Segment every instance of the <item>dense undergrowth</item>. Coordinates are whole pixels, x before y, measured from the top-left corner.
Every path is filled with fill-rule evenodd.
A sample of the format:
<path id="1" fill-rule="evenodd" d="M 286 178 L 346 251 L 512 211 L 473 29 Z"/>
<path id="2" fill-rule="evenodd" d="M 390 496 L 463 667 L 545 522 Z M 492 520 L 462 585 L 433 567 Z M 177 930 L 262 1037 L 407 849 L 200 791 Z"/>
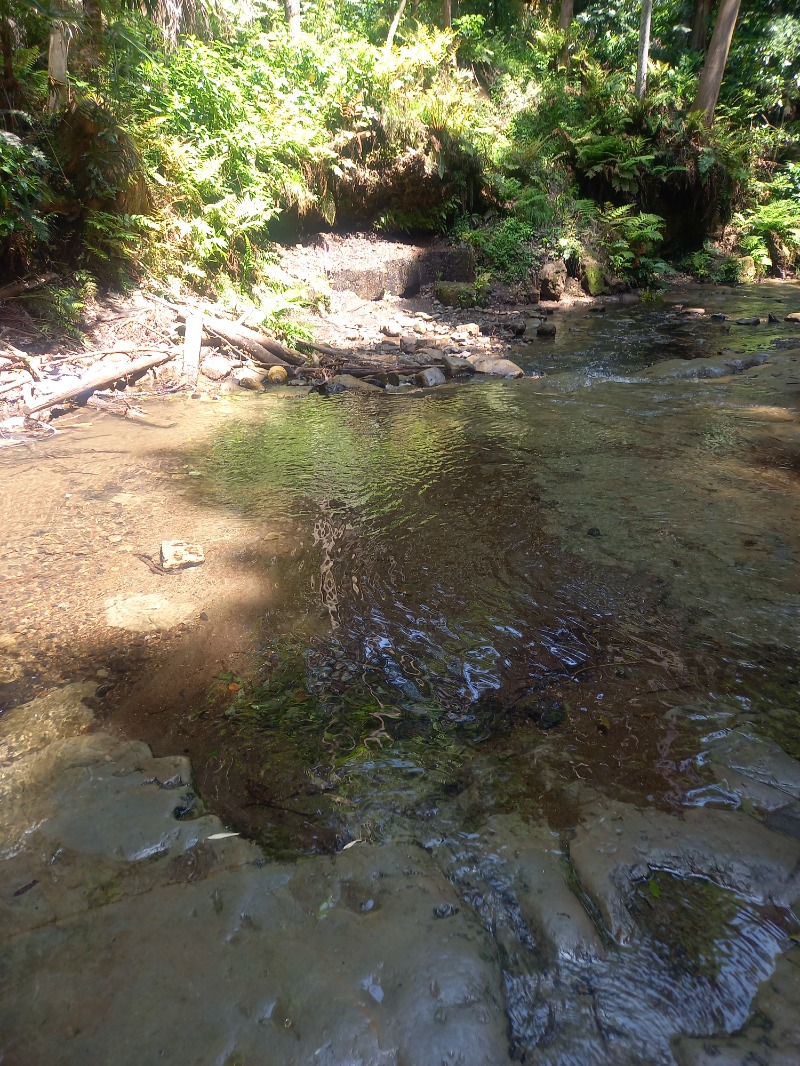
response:
<path id="1" fill-rule="evenodd" d="M 586 5 L 566 33 L 558 31 L 551 11 L 509 7 L 502 17 L 476 3 L 444 30 L 435 25 L 439 13 L 421 4 L 400 25 L 391 49 L 384 44 L 393 9 L 375 1 L 304 6 L 302 34 L 293 38 L 275 4 L 186 7 L 170 21 L 122 6 L 106 7 L 101 35 L 91 29 L 82 10 L 60 2 L 56 8 L 12 1 L 4 26 L 11 46 L 0 125 L 0 249 L 7 278 L 55 264 L 63 280 L 55 290 L 67 308 L 80 290 L 146 276 L 172 291 L 189 287 L 225 298 L 234 306 L 253 301 L 274 324 L 302 298 L 278 269 L 272 241 L 327 227 L 373 228 L 386 232 L 453 232 L 472 242 L 484 267 L 511 283 L 528 277 L 545 258 L 562 258 L 591 291 L 602 291 L 611 276 L 647 286 L 674 268 L 729 281 L 792 270 L 800 259 L 800 144 L 795 118 L 800 104 L 800 20 L 765 0 L 742 13 L 715 123 L 709 129 L 691 109 L 703 55 L 687 48 L 689 5 L 670 0 L 657 7 L 647 95 L 639 101 L 633 93 L 639 6 Z M 47 114 L 47 39 L 56 14 L 72 33 L 68 103 Z"/>

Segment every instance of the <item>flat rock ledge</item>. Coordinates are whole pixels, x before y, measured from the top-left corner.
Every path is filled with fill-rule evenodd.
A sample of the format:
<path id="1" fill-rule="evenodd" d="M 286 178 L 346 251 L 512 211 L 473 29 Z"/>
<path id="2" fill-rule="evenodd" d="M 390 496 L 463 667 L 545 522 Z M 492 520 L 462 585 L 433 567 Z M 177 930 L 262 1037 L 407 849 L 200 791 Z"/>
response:
<path id="1" fill-rule="evenodd" d="M 358 845 L 333 857 L 316 857 L 290 865 L 267 863 L 257 847 L 229 833 L 217 818 L 204 814 L 190 783 L 190 767 L 184 758 L 153 758 L 147 746 L 98 733 L 52 740 L 39 750 L 6 736 L 7 764 L 0 788 L 0 923 L 3 942 L 3 996 L 0 1005 L 0 1061 L 11 1064 L 110 1063 L 121 1066 L 163 1061 L 197 1064 L 255 1062 L 269 1066 L 458 1062 L 494 1066 L 509 1061 L 501 975 L 492 945 L 469 910 L 461 909 L 453 888 L 420 847 Z M 70 706 L 87 694 L 84 687 L 58 690 Z"/>

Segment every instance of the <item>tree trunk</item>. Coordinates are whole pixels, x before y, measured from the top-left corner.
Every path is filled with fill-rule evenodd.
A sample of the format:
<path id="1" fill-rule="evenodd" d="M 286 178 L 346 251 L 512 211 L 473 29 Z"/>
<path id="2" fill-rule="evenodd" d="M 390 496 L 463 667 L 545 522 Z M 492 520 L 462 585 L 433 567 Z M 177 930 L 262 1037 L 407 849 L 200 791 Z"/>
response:
<path id="1" fill-rule="evenodd" d="M 393 45 L 393 41 L 403 15 L 406 4 L 406 0 L 401 0 L 390 27 L 385 44 L 385 53 L 390 53 Z"/>
<path id="2" fill-rule="evenodd" d="M 99 47 L 102 37 L 102 12 L 100 0 L 83 0 L 83 9 L 89 36 L 94 46 Z"/>
<path id="3" fill-rule="evenodd" d="M 52 23 L 50 33 L 48 61 L 48 112 L 53 113 L 60 111 L 65 105 L 68 97 L 67 74 L 68 54 L 71 35 L 71 28 L 64 22 L 56 18 Z M 63 9 L 63 4 L 57 5 Z"/>
<path id="4" fill-rule="evenodd" d="M 100 0 L 82 0 L 84 22 L 81 34 L 78 40 L 79 52 L 77 58 L 73 52 L 73 63 L 77 62 L 87 71 L 99 66 L 103 50 L 103 20 L 101 4 Z"/>
<path id="5" fill-rule="evenodd" d="M 285 6 L 286 20 L 290 35 L 294 39 L 299 38 L 301 32 L 300 11 L 300 0 L 285 0 Z"/>
<path id="6" fill-rule="evenodd" d="M 2 51 L 3 75 L 6 92 L 10 93 L 15 84 L 13 61 L 13 41 L 11 24 L 6 4 L 3 4 L 0 19 L 0 47 Z"/>
<path id="7" fill-rule="evenodd" d="M 442 13 L 443 25 L 445 29 L 450 29 L 452 26 L 452 0 L 442 0 Z"/>
<path id="8" fill-rule="evenodd" d="M 642 0 L 638 53 L 635 95 L 638 100 L 643 100 L 645 96 L 647 87 L 647 66 L 649 58 L 650 36 L 653 0 Z"/>
<path id="9" fill-rule="evenodd" d="M 740 6 L 741 0 L 721 0 L 711 41 L 701 75 L 697 96 L 691 109 L 703 113 L 705 125 L 712 126 L 713 119 L 736 22 Z"/>
<path id="10" fill-rule="evenodd" d="M 561 0 L 559 14 L 558 29 L 566 34 L 570 27 L 574 16 L 574 0 Z M 569 64 L 569 49 L 566 41 L 559 58 L 559 66 L 567 68 Z"/>
<path id="11" fill-rule="evenodd" d="M 696 0 L 691 23 L 691 32 L 689 40 L 689 49 L 705 52 L 713 4 L 713 0 Z"/>

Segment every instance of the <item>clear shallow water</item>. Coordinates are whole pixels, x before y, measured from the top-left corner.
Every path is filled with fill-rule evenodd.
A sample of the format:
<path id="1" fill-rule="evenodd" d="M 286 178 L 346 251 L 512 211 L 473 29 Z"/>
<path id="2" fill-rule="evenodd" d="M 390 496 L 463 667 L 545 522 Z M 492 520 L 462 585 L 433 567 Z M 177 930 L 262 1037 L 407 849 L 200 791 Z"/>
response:
<path id="1" fill-rule="evenodd" d="M 258 417 L 230 423 L 191 461 L 202 474 L 191 486 L 202 504 L 281 524 L 286 544 L 260 561 L 276 593 L 263 634 L 264 669 L 231 701 L 217 759 L 229 747 L 250 763 L 248 828 L 279 855 L 344 846 L 348 841 L 408 841 L 429 850 L 497 941 L 504 969 L 512 1051 L 528 1062 L 672 1062 L 670 1043 L 679 1034 L 729 1031 L 744 1023 L 757 984 L 768 975 L 794 921 L 789 909 L 732 892 L 717 871 L 713 838 L 700 863 L 646 857 L 624 908 L 639 932 L 620 954 L 608 912 L 580 882 L 592 872 L 572 865 L 570 842 L 599 802 L 676 816 L 697 807 L 760 822 L 764 807 L 708 755 L 709 737 L 761 736 L 799 757 L 800 569 L 797 396 L 800 361 L 786 354 L 732 382 L 664 379 L 640 372 L 660 359 L 714 354 L 720 338 L 738 352 L 788 347 L 789 326 L 729 328 L 638 305 L 562 326 L 544 367 L 535 347 L 520 349 L 519 360 L 548 371 L 545 379 L 445 388 L 426 394 L 321 398 L 265 404 Z M 555 882 L 579 905 L 603 948 L 556 949 L 556 963 L 524 908 L 509 860 L 531 833 L 544 833 L 561 872 Z M 704 306 L 732 315 L 763 314 L 797 295 L 797 288 L 702 293 Z M 499 846 L 496 819 L 522 819 Z"/>
<path id="2" fill-rule="evenodd" d="M 799 327 L 782 321 L 787 314 L 800 309 L 800 295 L 795 284 L 770 282 L 761 285 L 728 287 L 696 285 L 668 290 L 660 298 L 622 306 L 609 302 L 603 315 L 588 309 L 557 313 L 549 320 L 557 325 L 556 338 L 546 341 L 534 339 L 518 346 L 515 358 L 526 369 L 553 375 L 572 371 L 585 378 L 635 374 L 658 361 L 676 358 L 709 358 L 725 348 L 746 354 L 766 350 L 774 343 L 791 344 L 800 339 Z M 700 318 L 682 314 L 678 308 L 705 308 L 707 315 Z M 757 326 L 737 325 L 736 319 L 758 317 L 764 320 Z M 725 314 L 727 321 L 715 321 L 712 314 Z M 767 322 L 770 313 L 780 320 L 775 323 Z"/>

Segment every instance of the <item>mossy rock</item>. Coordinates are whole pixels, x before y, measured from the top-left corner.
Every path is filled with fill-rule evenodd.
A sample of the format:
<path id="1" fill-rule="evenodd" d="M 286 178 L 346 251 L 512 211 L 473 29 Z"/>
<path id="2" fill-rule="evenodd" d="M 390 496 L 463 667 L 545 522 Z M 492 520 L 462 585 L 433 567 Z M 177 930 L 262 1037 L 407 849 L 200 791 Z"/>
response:
<path id="1" fill-rule="evenodd" d="M 436 298 L 444 305 L 459 308 L 467 308 L 476 306 L 485 307 L 488 302 L 488 286 L 482 283 L 452 282 L 438 281 L 435 287 Z"/>
<path id="2" fill-rule="evenodd" d="M 587 257 L 582 260 L 583 276 L 583 286 L 589 295 L 594 296 L 607 295 L 610 291 L 603 269 L 597 261 L 591 257 Z"/>
<path id="3" fill-rule="evenodd" d="M 753 282 L 757 280 L 758 273 L 754 258 L 748 255 L 738 258 L 739 276 L 739 280 L 743 282 Z"/>

